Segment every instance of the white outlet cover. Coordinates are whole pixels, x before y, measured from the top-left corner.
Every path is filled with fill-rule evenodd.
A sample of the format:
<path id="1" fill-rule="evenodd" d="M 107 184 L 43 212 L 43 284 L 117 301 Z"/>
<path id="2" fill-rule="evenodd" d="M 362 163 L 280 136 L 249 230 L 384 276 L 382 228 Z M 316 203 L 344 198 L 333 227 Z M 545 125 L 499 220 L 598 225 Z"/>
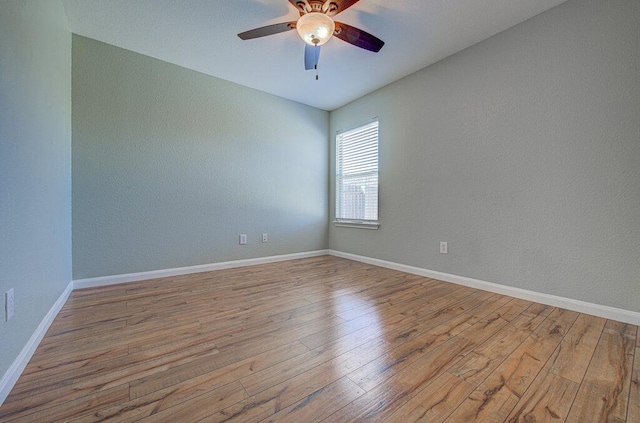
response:
<path id="1" fill-rule="evenodd" d="M 246 245 L 247 243 L 247 235 L 245 234 L 240 234 L 239 239 L 239 244 L 242 245 Z"/>
<path id="2" fill-rule="evenodd" d="M 440 253 L 443 254 L 448 254 L 448 243 L 446 242 L 440 242 Z"/>
<path id="3" fill-rule="evenodd" d="M 8 321 L 12 318 L 15 313 L 15 307 L 14 290 L 13 288 L 11 289 L 5 293 L 5 299 L 6 317 L 6 321 Z"/>

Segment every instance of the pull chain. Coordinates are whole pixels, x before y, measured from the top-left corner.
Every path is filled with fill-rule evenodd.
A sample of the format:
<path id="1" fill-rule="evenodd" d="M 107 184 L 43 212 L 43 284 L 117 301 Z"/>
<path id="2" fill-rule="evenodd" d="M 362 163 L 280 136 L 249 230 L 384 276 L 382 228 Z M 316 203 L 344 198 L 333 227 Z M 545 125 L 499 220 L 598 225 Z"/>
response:
<path id="1" fill-rule="evenodd" d="M 318 55 L 317 48 L 318 50 L 318 45 L 316 44 L 314 48 L 315 48 L 315 53 L 314 51 L 316 62 L 314 68 L 315 66 L 316 75 L 315 79 L 317 80 L 319 79 L 318 72 Z"/>

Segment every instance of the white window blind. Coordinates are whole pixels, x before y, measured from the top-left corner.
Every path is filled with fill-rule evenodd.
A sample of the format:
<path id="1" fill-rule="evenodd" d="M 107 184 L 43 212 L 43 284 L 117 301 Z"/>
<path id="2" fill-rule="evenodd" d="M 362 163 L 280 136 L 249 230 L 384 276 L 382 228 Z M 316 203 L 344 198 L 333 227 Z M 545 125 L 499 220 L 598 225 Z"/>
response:
<path id="1" fill-rule="evenodd" d="M 338 134 L 336 140 L 336 220 L 341 220 L 361 222 L 378 222 L 378 119 L 372 122 Z"/>

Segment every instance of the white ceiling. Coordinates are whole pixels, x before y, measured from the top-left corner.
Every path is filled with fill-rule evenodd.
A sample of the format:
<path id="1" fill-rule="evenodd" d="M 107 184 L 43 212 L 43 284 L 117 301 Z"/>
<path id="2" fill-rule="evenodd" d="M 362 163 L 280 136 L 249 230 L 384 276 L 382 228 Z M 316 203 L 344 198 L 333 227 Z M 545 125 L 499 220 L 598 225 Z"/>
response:
<path id="1" fill-rule="evenodd" d="M 236 34 L 253 28 L 286 21 L 296 21 L 300 14 L 286 0 L 63 0 L 71 32 L 243 85 L 326 110 L 332 110 L 517 24 L 565 1 L 561 0 L 362 0 L 334 18 L 371 33 L 386 42 L 380 53 L 371 53 L 334 38 L 322 47 L 319 68 L 320 79 L 316 82 L 314 71 L 305 71 L 303 64 L 304 43 L 294 30 L 258 39 L 241 41 Z"/>

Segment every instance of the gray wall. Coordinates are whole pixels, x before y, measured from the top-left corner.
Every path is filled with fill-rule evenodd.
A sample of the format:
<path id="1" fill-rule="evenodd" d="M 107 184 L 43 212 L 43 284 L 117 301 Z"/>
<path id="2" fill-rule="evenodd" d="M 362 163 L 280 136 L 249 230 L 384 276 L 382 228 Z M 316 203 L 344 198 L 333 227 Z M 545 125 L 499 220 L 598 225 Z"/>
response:
<path id="1" fill-rule="evenodd" d="M 75 279 L 170 268 L 324 249 L 328 248 L 328 113 L 86 38 L 73 35 L 73 275 Z M 249 245 L 238 246 L 239 233 L 248 233 Z M 269 233 L 269 242 L 263 245 L 258 237 L 264 232 Z M 261 77 L 258 65 L 255 77 Z"/>
<path id="2" fill-rule="evenodd" d="M 0 1 L 0 288 L 2 311 L 0 319 L 0 378 L 6 372 L 37 327 L 71 280 L 71 37 L 62 5 L 59 1 L 30 1 Z M 11 288 L 15 290 L 16 313 L 12 320 L 4 322 L 4 292 Z"/>
<path id="3" fill-rule="evenodd" d="M 640 312 L 640 4 L 637 0 L 571 0 L 562 5 L 356 101 L 331 113 L 331 134 L 379 115 L 380 121 L 380 231 L 330 227 L 331 249 Z M 439 255 L 439 241 L 449 241 L 449 255 Z M 331 215 L 334 216 L 334 178 L 331 182 Z M 336 171 L 332 162 L 330 175 Z"/>

